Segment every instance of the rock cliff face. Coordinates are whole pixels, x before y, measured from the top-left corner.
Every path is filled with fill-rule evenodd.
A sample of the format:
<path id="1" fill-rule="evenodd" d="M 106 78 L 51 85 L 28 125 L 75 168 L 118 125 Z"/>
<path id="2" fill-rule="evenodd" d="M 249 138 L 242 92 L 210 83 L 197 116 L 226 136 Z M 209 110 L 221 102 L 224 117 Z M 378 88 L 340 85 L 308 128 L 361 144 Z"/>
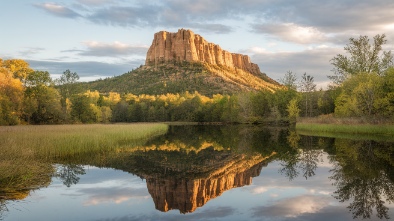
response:
<path id="1" fill-rule="evenodd" d="M 149 174 L 142 175 L 146 180 L 146 184 L 155 204 L 156 209 L 165 212 L 170 210 L 177 209 L 182 213 L 190 213 L 195 211 L 198 207 L 202 207 L 210 200 L 222 195 L 224 192 L 233 188 L 241 187 L 252 183 L 252 178 L 259 175 L 263 166 L 267 165 L 266 160 L 275 154 L 264 157 L 260 155 L 249 156 L 236 154 L 227 154 L 219 152 L 214 154 L 217 162 L 210 166 L 205 165 L 209 160 L 203 165 L 194 165 L 190 170 L 178 172 L 183 175 L 188 174 L 183 177 L 176 174 L 169 175 L 157 174 Z M 192 177 L 193 171 L 202 171 L 196 168 L 203 168 L 207 167 L 204 173 L 200 174 L 196 177 Z M 171 168 L 161 168 L 167 173 Z"/>
<path id="2" fill-rule="evenodd" d="M 261 74 L 260 70 L 257 64 L 251 63 L 249 56 L 240 54 L 232 53 L 221 49 L 219 45 L 207 42 L 204 38 L 197 34 L 195 34 L 189 30 L 181 29 L 176 33 L 172 33 L 165 31 L 161 31 L 155 34 L 153 42 L 148 51 L 145 64 L 148 66 L 169 62 L 176 61 L 202 62 L 215 65 L 221 65 L 232 68 L 238 68 L 256 75 Z"/>
<path id="3" fill-rule="evenodd" d="M 199 207 L 201 207 L 210 200 L 219 196 L 224 192 L 230 189 L 252 184 L 252 177 L 255 177 L 259 175 L 264 164 L 263 163 L 259 163 L 249 168 L 237 168 L 238 171 L 234 171 L 216 176 L 210 177 L 203 179 L 187 179 L 165 178 L 147 178 L 147 184 L 148 190 L 154 200 L 156 209 L 165 212 L 173 209 L 177 209 L 182 213 L 187 213 L 195 211 Z"/>

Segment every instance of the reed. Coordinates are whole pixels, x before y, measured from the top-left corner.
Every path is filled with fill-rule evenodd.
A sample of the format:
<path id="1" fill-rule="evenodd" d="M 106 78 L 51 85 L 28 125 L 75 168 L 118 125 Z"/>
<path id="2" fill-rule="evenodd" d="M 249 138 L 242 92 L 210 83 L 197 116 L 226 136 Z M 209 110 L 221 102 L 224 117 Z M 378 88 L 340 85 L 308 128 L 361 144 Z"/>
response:
<path id="1" fill-rule="evenodd" d="M 56 125 L 32 126 L 0 127 L 0 150 L 8 149 L 9 152 L 18 153 L 18 157 L 22 156 L 29 157 L 37 156 L 49 158 L 64 154 L 71 155 L 90 152 L 105 151 L 109 151 L 124 146 L 130 147 L 142 144 L 153 137 L 167 132 L 168 126 L 164 124 L 96 124 L 94 125 Z"/>
<path id="2" fill-rule="evenodd" d="M 116 151 L 120 148 L 130 148 L 143 145 L 147 141 L 152 138 L 166 133 L 169 127 L 166 124 L 98 124 L 94 125 L 63 125 L 27 126 L 0 127 L 0 188 L 8 194 L 5 198 L 12 199 L 22 198 L 28 191 L 19 196 L 19 190 L 45 186 L 49 184 L 51 175 L 54 171 L 52 164 L 57 163 L 58 160 L 84 158 L 99 158 L 107 153 Z"/>
<path id="3" fill-rule="evenodd" d="M 296 124 L 297 131 L 303 131 L 315 133 L 319 132 L 322 133 L 342 133 L 362 135 L 372 135 L 370 134 L 389 136 L 394 135 L 394 125 L 388 124 L 381 125 L 373 124 L 351 124 L 347 125 L 343 124 L 337 124 L 315 123 L 301 123 Z"/>

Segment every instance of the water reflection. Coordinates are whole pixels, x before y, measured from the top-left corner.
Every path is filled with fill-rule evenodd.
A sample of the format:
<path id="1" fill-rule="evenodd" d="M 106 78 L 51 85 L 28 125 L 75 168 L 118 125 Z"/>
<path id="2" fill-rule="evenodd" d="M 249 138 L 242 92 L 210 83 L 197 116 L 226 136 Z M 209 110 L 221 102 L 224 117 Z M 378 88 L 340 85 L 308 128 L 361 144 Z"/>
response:
<path id="1" fill-rule="evenodd" d="M 219 127 L 215 130 L 209 130 L 205 127 L 179 127 L 171 128 L 170 132 L 165 136 L 152 141 L 145 146 L 127 151 L 121 159 L 122 164 L 117 163 L 116 168 L 133 173 L 146 180 L 147 188 L 153 199 L 156 209 L 163 212 L 176 209 L 183 213 L 193 212 L 199 207 L 203 206 L 210 200 L 219 196 L 224 192 L 230 189 L 252 184 L 252 178 L 259 175 L 262 167 L 267 165 L 268 160 L 271 160 L 276 153 L 272 150 L 265 150 L 266 154 L 257 151 L 257 147 L 253 148 L 254 139 L 251 139 L 259 129 L 255 128 L 248 130 L 235 127 L 228 129 Z M 232 134 L 233 142 L 229 143 L 225 138 L 224 134 Z M 239 136 L 240 133 L 248 136 Z M 264 129 L 261 133 L 267 133 Z M 115 159 L 119 161 L 119 156 Z M 258 147 L 262 148 L 261 143 Z"/>
<path id="2" fill-rule="evenodd" d="M 394 182 L 393 145 L 389 143 L 369 141 L 338 140 L 334 143 L 338 154 L 332 159 L 335 159 L 331 178 L 337 188 L 333 195 L 337 199 L 341 202 L 350 201 L 349 209 L 352 213 L 354 218 L 371 218 L 374 209 L 376 209 L 377 217 L 381 218 L 389 219 L 388 208 L 385 203 L 394 203 Z"/>
<path id="3" fill-rule="evenodd" d="M 319 163 L 323 161 L 322 157 L 324 152 L 316 141 L 316 138 L 312 137 L 302 136 L 298 135 L 295 131 L 290 131 L 287 137 L 287 142 L 289 146 L 288 151 L 280 153 L 281 166 L 280 173 L 286 176 L 290 181 L 297 177 L 301 173 L 304 178 L 307 179 L 315 175 L 315 171 L 317 168 Z M 322 140 L 319 141 L 322 142 Z"/>
<path id="4" fill-rule="evenodd" d="M 322 159 L 328 155 L 330 171 L 329 179 L 336 189 L 330 193 L 338 202 L 342 202 L 350 211 L 354 219 L 372 219 L 376 217 L 389 220 L 389 204 L 394 203 L 394 143 L 345 139 L 304 136 L 285 128 L 266 128 L 254 126 L 172 126 L 166 135 L 154 139 L 142 146 L 134 147 L 120 147 L 113 151 L 102 152 L 95 155 L 88 153 L 79 153 L 71 158 L 66 156 L 53 158 L 49 156 L 37 158 L 29 157 L 27 163 L 33 165 L 22 170 L 11 163 L 10 154 L 0 156 L 0 220 L 7 211 L 7 203 L 28 197 L 31 190 L 48 186 L 52 177 L 58 178 L 64 186 L 71 187 L 78 184 L 86 172 L 83 165 L 117 169 L 134 174 L 145 180 L 147 191 L 151 196 L 157 210 L 164 212 L 177 209 L 181 213 L 192 213 L 212 199 L 217 198 L 230 189 L 251 185 L 254 177 L 259 176 L 262 170 L 273 161 L 281 166 L 277 171 L 289 180 L 290 184 L 299 177 L 307 182 L 317 176 L 318 167 L 324 163 Z M 260 214 L 264 210 L 256 211 L 252 214 Z M 299 196 L 304 200 L 309 198 Z"/>
<path id="5" fill-rule="evenodd" d="M 68 165 L 58 165 L 57 167 L 57 171 L 55 175 L 55 177 L 57 177 L 61 180 L 62 180 L 64 185 L 68 187 L 69 187 L 78 183 L 80 179 L 79 175 L 84 175 L 85 173 L 85 171 L 82 165 L 66 164 Z"/>
<path id="6" fill-rule="evenodd" d="M 146 181 L 148 190 L 154 201 L 156 209 L 165 212 L 173 209 L 177 209 L 182 213 L 194 212 L 196 208 L 205 205 L 210 200 L 219 196 L 224 192 L 230 189 L 252 184 L 252 177 L 259 176 L 263 164 L 259 163 L 249 168 L 237 168 L 242 165 L 230 165 L 236 168 L 228 168 L 224 171 L 221 169 L 217 171 L 207 178 L 193 179 L 179 179 L 170 177 L 166 178 L 162 178 L 147 176 Z"/>

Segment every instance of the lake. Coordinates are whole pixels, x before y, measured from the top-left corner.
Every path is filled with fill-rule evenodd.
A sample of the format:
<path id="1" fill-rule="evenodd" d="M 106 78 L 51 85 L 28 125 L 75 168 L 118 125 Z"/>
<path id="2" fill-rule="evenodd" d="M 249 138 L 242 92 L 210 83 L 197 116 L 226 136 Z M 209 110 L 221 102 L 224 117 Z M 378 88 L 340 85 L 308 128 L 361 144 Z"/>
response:
<path id="1" fill-rule="evenodd" d="M 168 132 L 144 143 L 128 148 L 116 148 L 110 151 L 102 151 L 94 154 L 83 152 L 68 156 L 49 157 L 39 155 L 40 162 L 31 163 L 31 168 L 49 168 L 29 173 L 11 186 L 5 184 L 13 180 L 1 180 L 0 187 L 0 220 L 12 221 L 29 220 L 81 220 L 104 221 L 159 220 L 308 220 L 379 220 L 394 219 L 394 143 L 391 138 L 373 137 L 322 137 L 301 135 L 287 128 L 268 127 L 247 125 L 205 126 L 169 126 Z M 8 147 L 0 146 L 4 150 Z"/>

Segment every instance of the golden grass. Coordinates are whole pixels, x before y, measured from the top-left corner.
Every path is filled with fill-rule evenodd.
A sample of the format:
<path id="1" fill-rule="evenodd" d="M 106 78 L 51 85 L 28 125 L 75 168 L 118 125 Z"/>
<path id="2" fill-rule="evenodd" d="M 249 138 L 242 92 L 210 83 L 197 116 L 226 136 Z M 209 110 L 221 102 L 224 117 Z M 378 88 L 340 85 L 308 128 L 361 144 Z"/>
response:
<path id="1" fill-rule="evenodd" d="M 309 135 L 319 135 L 319 133 L 342 134 L 351 134 L 360 136 L 371 135 L 377 135 L 390 136 L 394 135 L 394 125 L 385 125 L 363 124 L 335 124 L 313 123 L 297 123 L 296 126 L 297 132 L 308 132 Z"/>
<path id="2" fill-rule="evenodd" d="M 57 158 L 78 158 L 78 156 L 90 156 L 95 157 L 102 153 L 106 153 L 119 148 L 129 148 L 142 145 L 147 141 L 155 136 L 167 133 L 168 126 L 164 124 L 97 124 L 95 125 L 72 125 L 16 126 L 10 127 L 6 126 L 0 127 L 0 188 L 9 192 L 17 191 L 26 188 L 32 188 L 49 185 L 51 175 L 54 171 L 52 164 L 55 163 Z"/>
<path id="3" fill-rule="evenodd" d="M 149 139 L 157 135 L 163 134 L 167 131 L 168 126 L 164 124 L 92 124 L 88 125 L 58 125 L 28 126 L 0 127 L 0 150 L 8 149 L 12 152 L 19 152 L 18 156 L 28 156 L 37 155 L 49 158 L 59 154 L 66 154 L 71 155 L 80 153 L 113 150 L 122 146 L 132 146 L 144 143 Z"/>

